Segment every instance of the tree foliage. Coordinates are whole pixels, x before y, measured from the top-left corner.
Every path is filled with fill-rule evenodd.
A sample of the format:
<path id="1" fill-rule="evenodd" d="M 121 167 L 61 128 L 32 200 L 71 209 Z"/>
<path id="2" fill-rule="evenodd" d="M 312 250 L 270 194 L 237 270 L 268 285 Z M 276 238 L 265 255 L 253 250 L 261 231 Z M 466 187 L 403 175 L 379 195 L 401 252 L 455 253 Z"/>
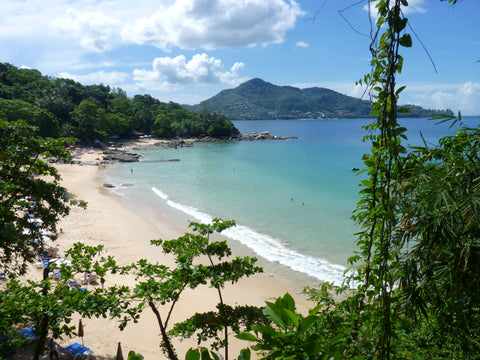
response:
<path id="1" fill-rule="evenodd" d="M 123 90 L 102 85 L 93 85 L 85 86 L 70 79 L 50 78 L 35 70 L 21 69 L 6 63 L 0 63 L 0 117 L 9 120 L 23 119 L 29 124 L 38 127 L 42 137 L 72 136 L 84 142 L 102 141 L 114 136 L 127 137 L 134 133 L 150 134 L 162 138 L 187 137 L 201 137 L 208 136 L 218 138 L 230 137 L 238 135 L 238 131 L 231 122 L 226 121 L 224 116 L 216 113 L 196 112 L 190 111 L 173 102 L 164 103 L 148 95 L 135 95 L 132 99 L 128 98 Z"/>
<path id="2" fill-rule="evenodd" d="M 47 162 L 47 158 L 53 158 L 57 161 L 69 162 L 71 158 L 69 152 L 65 150 L 65 144 L 69 143 L 69 139 L 45 140 L 38 136 L 35 128 L 20 120 L 16 121 L 10 121 L 0 120 L 0 255 L 2 271 L 23 273 L 27 262 L 31 262 L 42 249 L 42 231 L 48 231 L 55 236 L 56 232 L 56 223 L 60 217 L 65 216 L 69 211 L 69 204 L 66 194 L 66 189 L 60 185 L 60 177 L 57 169 Z"/>
<path id="3" fill-rule="evenodd" d="M 34 359 L 38 359 L 45 347 L 47 334 L 55 339 L 59 339 L 64 335 L 70 336 L 76 333 L 76 324 L 72 323 L 72 317 L 76 314 L 82 317 L 107 317 L 120 320 L 120 326 L 132 319 L 137 320 L 135 307 L 130 305 L 129 294 L 129 288 L 125 286 L 114 286 L 91 289 L 74 287 L 74 277 L 79 274 L 92 273 L 101 278 L 104 285 L 106 273 L 115 273 L 117 269 L 116 262 L 109 256 L 102 256 L 103 245 L 94 247 L 77 243 L 66 252 L 66 259 L 72 263 L 64 262 L 57 268 L 52 261 L 46 265 L 47 273 L 56 268 L 60 273 L 53 277 L 48 276 L 41 280 L 29 280 L 25 283 L 13 278 L 7 283 L 4 290 L 0 291 L 0 336 L 3 340 L 0 344 L 0 355 L 23 343 L 17 328 L 33 327 L 35 336 L 34 345 Z"/>
<path id="4" fill-rule="evenodd" d="M 173 240 L 152 240 L 152 245 L 161 246 L 164 253 L 174 255 L 176 267 L 150 263 L 144 259 L 139 261 L 124 269 L 125 272 L 132 272 L 138 277 L 138 282 L 133 290 L 132 298 L 140 300 L 139 311 L 147 304 L 155 315 L 158 323 L 162 339 L 161 346 L 166 356 L 172 360 L 179 358 L 171 341 L 171 335 L 187 338 L 197 333 L 199 343 L 209 339 L 214 339 L 213 348 L 225 347 L 225 359 L 228 359 L 228 329 L 238 332 L 263 319 L 257 308 L 247 306 L 232 307 L 224 303 L 221 289 L 228 283 L 236 283 L 240 278 L 250 276 L 261 271 L 260 267 L 255 266 L 256 258 L 242 257 L 229 258 L 232 252 L 225 241 L 210 241 L 209 236 L 215 232 L 220 232 L 234 225 L 234 221 L 225 221 L 215 218 L 210 225 L 191 222 L 190 226 L 199 234 L 190 233 Z M 219 296 L 218 311 L 201 314 L 197 314 L 181 323 L 177 324 L 169 331 L 171 315 L 183 292 L 187 289 L 193 289 L 207 284 L 216 289 Z M 207 264 L 201 259 L 207 259 Z"/>
<path id="5" fill-rule="evenodd" d="M 401 294 L 405 300 L 405 310 L 414 315 L 417 309 L 434 324 L 437 344 L 449 343 L 455 338 L 455 345 L 467 354 L 478 352 L 479 344 L 476 340 L 480 335 L 480 295 L 478 291 L 480 284 L 477 274 L 480 270 L 480 167 L 479 163 L 480 137 L 480 128 L 471 129 L 464 127 L 454 135 L 442 138 L 438 146 L 432 149 L 427 146 L 415 148 L 409 155 L 404 164 L 404 179 L 394 190 L 395 196 L 399 198 L 399 223 L 397 234 L 399 245 L 405 252 L 401 259 L 399 266 L 404 275 L 400 278 Z"/>

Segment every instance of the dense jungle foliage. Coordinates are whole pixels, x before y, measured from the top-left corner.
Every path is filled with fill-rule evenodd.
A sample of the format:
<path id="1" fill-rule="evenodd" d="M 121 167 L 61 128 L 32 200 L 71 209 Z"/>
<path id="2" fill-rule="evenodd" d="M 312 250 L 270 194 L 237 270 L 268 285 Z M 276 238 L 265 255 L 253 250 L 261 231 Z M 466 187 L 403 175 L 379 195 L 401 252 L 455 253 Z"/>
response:
<path id="1" fill-rule="evenodd" d="M 21 69 L 6 63 L 0 63 L 0 118 L 11 121 L 21 119 L 38 128 L 40 136 L 53 138 L 62 137 L 74 137 L 84 142 L 103 141 L 113 136 L 124 138 L 138 133 L 149 134 L 159 138 L 190 137 L 201 137 L 208 136 L 218 138 L 238 135 L 238 131 L 230 121 L 226 121 L 223 115 L 202 110 L 194 112 L 185 109 L 180 105 L 172 102 L 164 103 L 148 95 L 136 95 L 130 99 L 122 89 L 101 85 L 85 86 L 73 80 L 43 76 L 39 71 L 30 69 Z"/>

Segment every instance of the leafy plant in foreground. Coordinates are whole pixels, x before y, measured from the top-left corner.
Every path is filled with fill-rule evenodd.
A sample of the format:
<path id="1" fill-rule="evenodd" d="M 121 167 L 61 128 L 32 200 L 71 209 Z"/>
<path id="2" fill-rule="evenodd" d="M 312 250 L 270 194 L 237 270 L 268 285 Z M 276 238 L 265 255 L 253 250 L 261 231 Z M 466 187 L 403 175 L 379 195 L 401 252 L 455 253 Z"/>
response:
<path id="1" fill-rule="evenodd" d="M 140 310 L 146 303 L 156 316 L 162 339 L 161 347 L 170 360 L 179 359 L 170 339 L 172 335 L 189 337 L 198 332 L 198 339 L 199 343 L 210 338 L 214 339 L 213 348 L 225 347 L 225 359 L 228 359 L 228 333 L 229 329 L 236 331 L 255 322 L 261 314 L 254 307 L 240 306 L 233 308 L 224 303 L 221 290 L 226 283 L 236 283 L 241 277 L 249 276 L 262 271 L 260 267 L 255 266 L 256 259 L 247 257 L 237 257 L 224 260 L 232 255 L 226 241 L 210 241 L 210 235 L 216 232 L 220 232 L 234 225 L 234 221 L 225 221 L 216 218 L 208 225 L 191 222 L 190 226 L 200 234 L 188 233 L 174 240 L 151 240 L 152 245 L 161 246 L 165 254 L 172 254 L 175 258 L 176 267 L 172 268 L 165 265 L 152 264 L 145 260 L 141 260 L 124 269 L 128 272 L 133 271 L 139 280 L 133 291 L 133 299 L 141 299 Z M 186 289 L 194 289 L 206 283 L 217 290 L 219 297 L 218 311 L 204 314 L 196 314 L 191 318 L 174 326 L 171 331 L 168 331 L 172 313 L 182 294 Z M 217 334 L 223 330 L 223 339 Z"/>
<path id="2" fill-rule="evenodd" d="M 39 281 L 28 280 L 27 282 L 12 280 L 7 283 L 4 290 L 0 291 L 0 336 L 9 336 L 13 341 L 5 341 L 0 344 L 0 354 L 8 348 L 20 345 L 19 334 L 15 328 L 33 326 L 35 335 L 33 359 L 38 359 L 43 352 L 48 334 L 57 339 L 64 335 L 71 336 L 75 330 L 75 324 L 72 324 L 72 318 L 75 313 L 85 317 L 107 317 L 120 319 L 124 322 L 128 313 L 129 318 L 136 319 L 135 307 L 130 311 L 129 289 L 124 286 L 112 286 L 106 289 L 76 289 L 69 285 L 75 274 L 84 272 L 89 268 L 86 264 L 95 263 L 97 270 L 101 268 L 103 273 L 116 271 L 116 266 L 112 258 L 99 256 L 102 246 L 94 247 L 76 243 L 74 247 L 67 251 L 67 258 L 72 259 L 72 266 L 64 262 L 59 269 L 61 276 L 54 281 L 48 277 Z"/>

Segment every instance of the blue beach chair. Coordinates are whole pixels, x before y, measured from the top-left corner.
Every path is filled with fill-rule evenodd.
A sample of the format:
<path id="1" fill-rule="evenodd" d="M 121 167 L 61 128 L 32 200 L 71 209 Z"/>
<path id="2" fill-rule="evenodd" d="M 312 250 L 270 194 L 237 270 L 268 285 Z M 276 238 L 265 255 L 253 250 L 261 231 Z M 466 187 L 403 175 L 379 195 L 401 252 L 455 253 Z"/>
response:
<path id="1" fill-rule="evenodd" d="M 92 350 L 78 343 L 74 343 L 69 346 L 63 349 L 65 351 L 73 355 L 74 360 L 75 359 L 81 355 L 85 355 L 88 359 L 93 353 L 94 352 Z"/>
<path id="2" fill-rule="evenodd" d="M 76 280 L 72 280 L 72 281 L 67 282 L 67 286 L 68 286 L 70 290 L 87 290 L 87 288 L 85 287 L 81 287 L 81 286 Z"/>
<path id="3" fill-rule="evenodd" d="M 61 276 L 60 270 L 56 269 L 54 269 L 49 275 L 52 279 L 57 280 L 61 279 L 62 275 Z"/>
<path id="4" fill-rule="evenodd" d="M 34 327 L 30 327 L 20 332 L 20 335 L 25 338 L 30 340 L 34 340 L 36 337 L 36 335 L 32 332 L 36 329 Z"/>

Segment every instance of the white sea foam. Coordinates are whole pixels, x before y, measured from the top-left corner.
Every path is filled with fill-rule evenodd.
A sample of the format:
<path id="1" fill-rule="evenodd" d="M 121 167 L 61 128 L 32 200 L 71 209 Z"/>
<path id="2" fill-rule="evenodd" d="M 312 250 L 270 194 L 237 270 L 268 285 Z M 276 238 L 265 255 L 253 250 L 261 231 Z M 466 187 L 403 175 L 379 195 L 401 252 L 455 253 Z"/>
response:
<path id="1" fill-rule="evenodd" d="M 154 186 L 152 189 L 155 194 L 161 198 L 165 200 L 169 199 L 168 198 L 168 195 L 165 194 L 156 188 Z"/>
<path id="2" fill-rule="evenodd" d="M 221 232 L 226 236 L 243 244 L 251 249 L 258 255 L 272 262 L 277 262 L 294 270 L 316 278 L 322 281 L 331 282 L 337 285 L 341 285 L 343 281 L 343 275 L 345 267 L 337 264 L 333 264 L 324 259 L 305 255 L 284 246 L 281 241 L 275 239 L 268 235 L 257 232 L 246 226 L 239 225 Z M 209 215 L 200 211 L 193 207 L 180 204 L 169 199 L 167 195 L 153 186 L 152 191 L 163 200 L 171 207 L 193 217 L 197 220 L 203 223 L 210 223 L 213 218 Z"/>

